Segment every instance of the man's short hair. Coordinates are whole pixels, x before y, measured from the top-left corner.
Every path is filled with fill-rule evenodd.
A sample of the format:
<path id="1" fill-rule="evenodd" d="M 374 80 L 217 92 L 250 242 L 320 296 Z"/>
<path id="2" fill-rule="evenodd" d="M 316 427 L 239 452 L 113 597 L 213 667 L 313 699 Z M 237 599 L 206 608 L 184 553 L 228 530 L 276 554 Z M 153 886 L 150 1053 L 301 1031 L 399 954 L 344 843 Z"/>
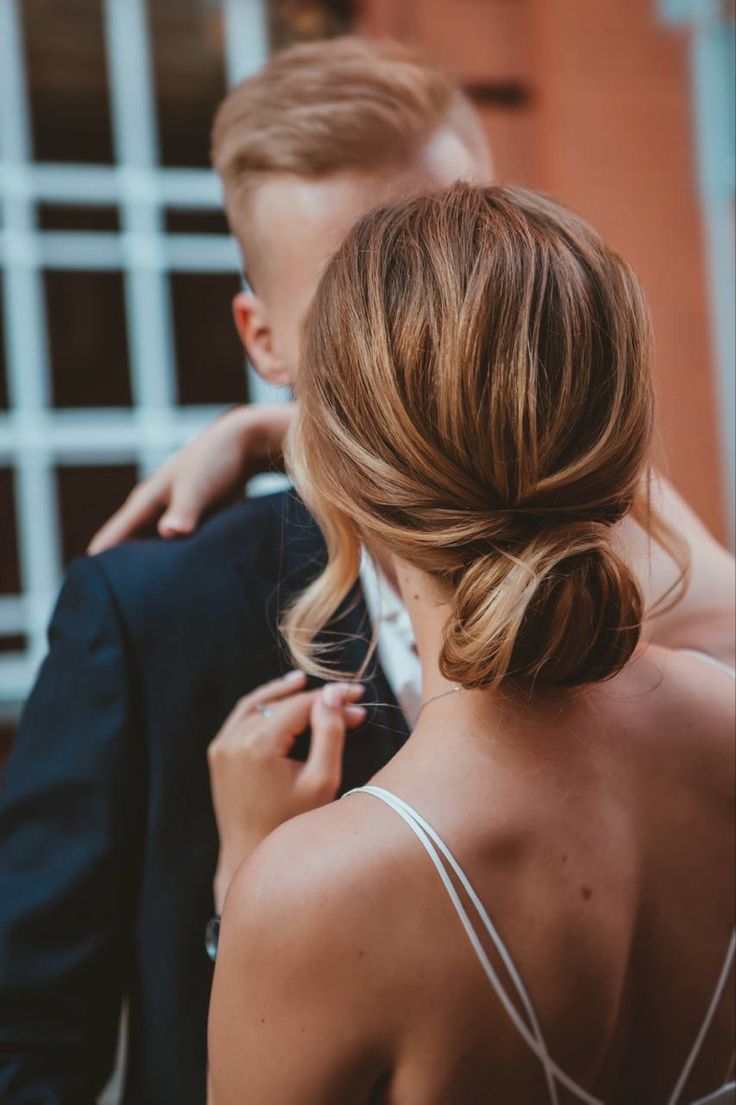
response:
<path id="1" fill-rule="evenodd" d="M 444 126 L 455 132 L 472 155 L 488 157 L 482 126 L 474 107 L 454 81 L 415 50 L 392 41 L 372 41 L 349 36 L 294 46 L 274 56 L 259 72 L 235 85 L 222 103 L 215 117 L 212 135 L 212 161 L 223 182 L 228 210 L 231 215 L 250 186 L 264 173 L 288 173 L 314 179 L 341 170 L 408 165 L 438 129 Z"/>

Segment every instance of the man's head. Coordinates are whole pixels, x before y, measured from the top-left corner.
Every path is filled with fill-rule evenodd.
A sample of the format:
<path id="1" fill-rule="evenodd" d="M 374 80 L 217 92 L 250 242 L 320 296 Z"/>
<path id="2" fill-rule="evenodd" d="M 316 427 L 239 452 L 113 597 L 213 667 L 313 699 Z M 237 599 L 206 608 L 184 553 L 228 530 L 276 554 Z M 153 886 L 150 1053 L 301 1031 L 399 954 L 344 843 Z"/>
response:
<path id="1" fill-rule="evenodd" d="M 293 384 L 297 365 L 301 325 L 324 267 L 356 220 L 380 202 L 438 188 L 460 179 L 486 183 L 490 176 L 490 157 L 480 122 L 471 104 L 452 80 L 411 50 L 395 43 L 343 38 L 294 47 L 274 57 L 258 74 L 241 82 L 226 97 L 215 118 L 212 143 L 213 162 L 222 179 L 229 222 L 242 251 L 252 292 L 239 294 L 234 301 L 235 321 L 255 369 L 274 384 Z"/>

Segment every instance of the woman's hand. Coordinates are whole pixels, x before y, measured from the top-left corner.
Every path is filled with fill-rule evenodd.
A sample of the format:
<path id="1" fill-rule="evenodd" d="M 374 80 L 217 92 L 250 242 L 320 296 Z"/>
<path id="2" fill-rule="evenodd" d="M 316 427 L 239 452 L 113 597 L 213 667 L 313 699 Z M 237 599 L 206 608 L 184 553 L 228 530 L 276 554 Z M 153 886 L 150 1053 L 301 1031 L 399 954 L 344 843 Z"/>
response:
<path id="1" fill-rule="evenodd" d="M 158 532 L 163 538 L 185 536 L 194 530 L 207 509 L 242 491 L 242 486 L 247 478 L 268 469 L 280 455 L 283 441 L 293 416 L 293 404 L 238 406 L 218 418 L 189 443 L 179 450 L 159 469 L 135 487 L 124 504 L 94 536 L 87 550 L 92 554 L 99 553 L 128 539 L 143 527 L 158 521 Z"/>
<path id="2" fill-rule="evenodd" d="M 216 911 L 220 913 L 228 887 L 237 867 L 271 831 L 290 818 L 333 801 L 342 775 L 342 754 L 346 729 L 359 725 L 365 718 L 365 708 L 355 704 L 364 692 L 363 685 L 344 683 L 329 684 L 317 691 L 303 691 L 305 676 L 299 671 L 264 685 L 239 701 L 209 747 L 208 758 L 214 809 L 221 843 L 214 885 Z M 302 764 L 287 757 L 296 739 L 309 726 L 312 732 L 308 759 Z"/>

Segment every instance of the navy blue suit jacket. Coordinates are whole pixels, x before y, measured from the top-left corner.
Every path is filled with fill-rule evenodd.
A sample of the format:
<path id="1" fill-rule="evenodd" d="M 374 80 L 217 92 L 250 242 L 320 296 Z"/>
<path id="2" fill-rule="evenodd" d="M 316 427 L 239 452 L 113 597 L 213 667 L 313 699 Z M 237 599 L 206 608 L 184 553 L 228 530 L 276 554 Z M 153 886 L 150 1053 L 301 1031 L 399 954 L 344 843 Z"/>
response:
<path id="1" fill-rule="evenodd" d="M 0 1100 L 7 1105 L 86 1105 L 93 1102 L 111 1071 L 122 997 L 129 1003 L 129 1049 L 124 1100 L 132 1105 L 202 1105 L 205 1099 L 206 1019 L 212 969 L 203 949 L 203 929 L 213 910 L 211 885 L 218 847 L 206 763 L 206 747 L 239 696 L 288 669 L 276 628 L 279 611 L 313 576 L 325 558 L 321 535 L 297 498 L 287 493 L 244 502 L 213 519 L 194 536 L 182 542 L 140 541 L 71 565 L 49 629 L 49 651 L 29 700 L 0 790 Z M 365 782 L 405 740 L 406 727 L 380 669 L 374 671 L 365 700 L 387 703 L 371 713 L 365 726 L 347 738 L 342 789 Z M 367 618 L 359 591 L 337 626 L 347 634 L 336 662 L 354 671 L 365 654 Z"/>

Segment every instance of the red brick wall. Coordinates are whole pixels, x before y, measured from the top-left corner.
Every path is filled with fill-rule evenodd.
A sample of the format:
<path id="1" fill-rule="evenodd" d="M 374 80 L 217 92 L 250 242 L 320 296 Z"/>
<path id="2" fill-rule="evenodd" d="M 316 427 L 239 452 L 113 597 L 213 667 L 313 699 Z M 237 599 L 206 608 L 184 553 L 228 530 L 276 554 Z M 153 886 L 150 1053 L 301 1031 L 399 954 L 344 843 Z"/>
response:
<path id="1" fill-rule="evenodd" d="M 481 88 L 482 112 L 494 150 L 497 177 L 550 191 L 592 221 L 634 266 L 645 286 L 655 322 L 661 436 L 667 468 L 677 486 L 719 535 L 724 533 L 724 489 L 718 452 L 714 376 L 701 228 L 696 188 L 686 35 L 658 21 L 653 0 L 417 0 L 364 0 L 362 28 L 366 33 L 390 35 L 418 43 L 468 85 Z"/>

